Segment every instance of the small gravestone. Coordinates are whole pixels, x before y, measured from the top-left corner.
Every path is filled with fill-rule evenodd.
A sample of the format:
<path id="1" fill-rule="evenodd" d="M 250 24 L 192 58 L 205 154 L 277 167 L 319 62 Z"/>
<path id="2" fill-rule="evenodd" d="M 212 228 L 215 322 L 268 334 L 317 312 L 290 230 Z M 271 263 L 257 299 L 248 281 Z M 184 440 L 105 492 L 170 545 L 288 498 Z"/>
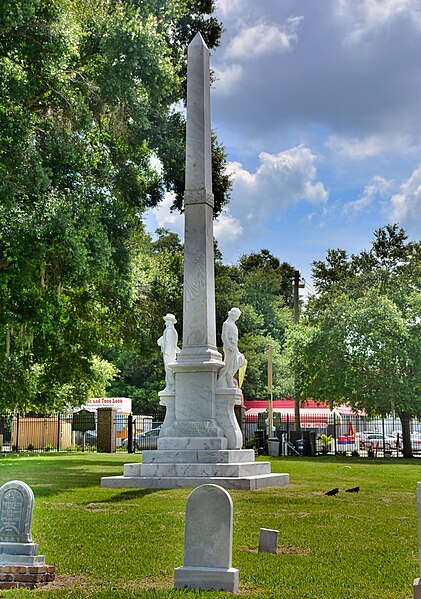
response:
<path id="1" fill-rule="evenodd" d="M 278 534 L 278 530 L 262 528 L 261 527 L 260 531 L 258 552 L 262 552 L 276 554 L 277 552 Z"/>
<path id="2" fill-rule="evenodd" d="M 417 498 L 418 520 L 418 544 L 419 564 L 420 576 L 421 574 L 421 482 L 418 482 L 417 487 Z M 421 599 L 421 578 L 416 578 L 413 583 L 414 599 Z"/>
<path id="3" fill-rule="evenodd" d="M 31 588 L 50 581 L 54 579 L 55 567 L 45 565 L 45 557 L 38 554 L 38 545 L 33 542 L 31 532 L 34 497 L 32 490 L 26 483 L 19 481 L 11 481 L 0 487 L 0 588 L 10 588 L 18 586 Z"/>
<path id="4" fill-rule="evenodd" d="M 209 484 L 198 487 L 192 491 L 187 500 L 184 547 L 184 566 L 175 569 L 174 582 L 174 588 L 193 588 L 207 590 L 222 590 L 235 593 L 238 589 L 239 574 L 237 569 L 231 567 L 232 559 L 233 507 L 231 498 L 227 491 L 218 485 Z"/>

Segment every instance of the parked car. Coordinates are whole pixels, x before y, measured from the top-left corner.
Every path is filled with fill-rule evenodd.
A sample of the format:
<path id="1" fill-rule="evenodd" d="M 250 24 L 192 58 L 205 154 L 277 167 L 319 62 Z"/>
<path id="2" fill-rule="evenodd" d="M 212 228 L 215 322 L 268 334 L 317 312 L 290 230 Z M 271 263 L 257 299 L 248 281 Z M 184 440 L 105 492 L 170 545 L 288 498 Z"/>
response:
<path id="1" fill-rule="evenodd" d="M 133 437 L 133 445 L 135 449 L 140 450 L 144 450 L 157 449 L 157 440 L 160 434 L 161 426 L 155 428 L 143 433 L 138 434 Z M 127 449 L 128 445 L 128 438 L 122 440 L 122 447 Z"/>
<path id="2" fill-rule="evenodd" d="M 387 451 L 392 449 L 396 447 L 396 438 L 391 435 L 386 435 L 384 436 L 380 433 L 366 433 L 361 436 L 360 442 L 360 447 L 363 449 L 378 449 L 382 450 L 384 449 Z"/>
<path id="3" fill-rule="evenodd" d="M 85 431 L 85 446 L 90 446 L 88 447 L 96 446 L 97 442 L 97 433 L 95 430 Z M 83 433 L 80 433 L 81 441 L 80 441 L 82 444 L 83 437 Z"/>
<path id="4" fill-rule="evenodd" d="M 411 442 L 412 450 L 415 451 L 421 451 L 421 433 L 417 432 L 413 432 L 410 436 L 411 438 Z"/>

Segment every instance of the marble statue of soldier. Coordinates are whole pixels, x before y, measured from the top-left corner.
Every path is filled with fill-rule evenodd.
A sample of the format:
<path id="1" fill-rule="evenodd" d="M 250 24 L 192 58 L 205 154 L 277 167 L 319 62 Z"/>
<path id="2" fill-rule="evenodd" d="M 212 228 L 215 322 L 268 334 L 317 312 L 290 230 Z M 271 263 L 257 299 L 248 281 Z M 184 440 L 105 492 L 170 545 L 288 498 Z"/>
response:
<path id="1" fill-rule="evenodd" d="M 177 344 L 178 342 L 178 334 L 174 326 L 177 321 L 173 314 L 167 314 L 164 318 L 165 324 L 165 329 L 163 335 L 159 338 L 157 343 L 161 348 L 165 371 L 165 380 L 166 384 L 165 391 L 174 391 L 175 387 L 175 381 L 174 374 L 169 365 L 175 362 L 178 354 L 181 351 Z"/>
<path id="2" fill-rule="evenodd" d="M 222 338 L 224 354 L 224 365 L 219 374 L 217 383 L 218 387 L 229 388 L 235 387 L 234 380 L 234 376 L 238 369 L 242 367 L 245 362 L 245 358 L 243 354 L 238 351 L 238 330 L 236 324 L 235 324 L 241 314 L 240 309 L 233 307 L 228 313 L 228 317 L 223 324 L 222 331 Z"/>

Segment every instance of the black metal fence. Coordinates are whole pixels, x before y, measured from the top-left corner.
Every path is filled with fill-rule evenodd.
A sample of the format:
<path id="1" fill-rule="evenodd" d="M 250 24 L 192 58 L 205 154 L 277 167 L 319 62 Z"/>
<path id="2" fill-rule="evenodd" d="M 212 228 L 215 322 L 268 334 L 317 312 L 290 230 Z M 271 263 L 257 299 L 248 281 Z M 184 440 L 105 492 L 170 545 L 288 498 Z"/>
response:
<path id="1" fill-rule="evenodd" d="M 24 415 L 17 414 L 0 416 L 0 451 L 4 452 L 93 451 L 98 450 L 98 422 L 95 412 L 86 413 L 43 415 Z M 136 416 L 124 414 L 116 414 L 114 421 L 115 446 L 117 451 L 124 451 L 156 448 L 156 440 L 165 414 L 160 412 L 149 415 Z M 133 440 L 133 445 L 129 444 L 129 435 Z M 148 442 L 152 447 L 147 447 Z"/>
<path id="2" fill-rule="evenodd" d="M 337 412 L 308 414 L 301 416 L 299 427 L 295 425 L 294 417 L 289 414 L 273 413 L 273 429 L 269 435 L 268 416 L 266 411 L 256 415 L 245 415 L 244 433 L 245 447 L 255 447 L 259 453 L 267 453 L 276 452 L 276 455 L 351 455 L 365 457 L 399 457 L 403 455 L 403 426 L 401 420 L 396 416 L 369 418 L 354 414 L 342 415 Z M 403 424 L 409 427 L 412 452 L 415 456 L 421 456 L 421 420 L 413 419 Z M 280 444 L 271 443 L 269 439 L 277 439 Z"/>
<path id="3" fill-rule="evenodd" d="M 241 423 L 245 448 L 254 448 L 258 453 L 276 455 L 356 455 L 367 457 L 401 456 L 403 447 L 402 422 L 396 417 L 373 418 L 369 419 L 361 416 L 319 413 L 302 416 L 298 428 L 290 414 L 275 413 L 273 417 L 273 429 L 269 435 L 267 413 L 241 416 Z M 23 416 L 19 414 L 0 416 L 0 452 L 90 451 L 96 451 L 98 447 L 97 419 L 94 412 L 84 416 L 79 411 L 78 422 L 75 414 L 60 414 L 45 416 Z M 115 451 L 138 452 L 147 449 L 155 449 L 165 413 L 159 412 L 148 415 L 131 415 L 117 414 L 114 423 Z M 414 419 L 408 423 L 413 454 L 421 457 L 421 421 Z"/>

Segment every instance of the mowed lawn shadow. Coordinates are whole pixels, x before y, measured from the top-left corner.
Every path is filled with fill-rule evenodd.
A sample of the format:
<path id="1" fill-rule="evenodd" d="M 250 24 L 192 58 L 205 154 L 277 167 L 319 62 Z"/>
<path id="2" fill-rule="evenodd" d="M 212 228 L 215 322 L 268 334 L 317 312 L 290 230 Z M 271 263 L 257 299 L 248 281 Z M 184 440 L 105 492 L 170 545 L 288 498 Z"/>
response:
<path id="1" fill-rule="evenodd" d="M 139 488 L 141 489 L 129 490 L 123 491 L 106 499 L 107 500 L 102 499 L 102 500 L 86 502 L 86 505 L 100 504 L 107 503 L 118 503 L 137 499 L 141 499 L 146 496 L 163 490 L 161 489 Z"/>
<path id="2" fill-rule="evenodd" d="M 17 458 L 8 464 L 9 468 L 2 469 L 0 476 L 0 486 L 11 479 L 25 481 L 33 490 L 36 496 L 45 498 L 55 494 L 81 488 L 99 488 L 101 484 L 101 477 L 112 476 L 121 473 L 114 468 L 123 469 L 121 464 L 112 464 L 109 460 L 100 458 L 101 454 L 97 454 L 98 460 L 85 462 L 78 456 L 52 456 L 32 457 L 28 460 L 21 460 Z M 109 468 L 114 465 L 113 471 Z"/>

